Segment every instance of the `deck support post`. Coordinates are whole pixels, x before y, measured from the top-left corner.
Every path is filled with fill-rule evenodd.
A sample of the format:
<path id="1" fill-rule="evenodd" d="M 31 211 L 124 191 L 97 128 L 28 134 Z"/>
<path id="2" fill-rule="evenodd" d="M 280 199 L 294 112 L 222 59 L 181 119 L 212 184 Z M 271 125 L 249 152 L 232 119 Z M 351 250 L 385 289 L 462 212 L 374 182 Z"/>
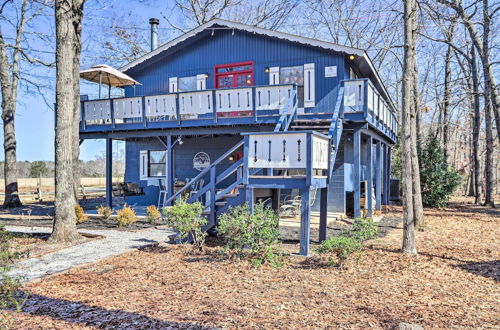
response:
<path id="1" fill-rule="evenodd" d="M 215 186 L 216 178 L 216 167 L 212 167 L 210 170 L 210 184 L 209 182 L 210 188 L 209 187 L 210 193 L 210 214 L 209 225 L 213 226 L 214 225 L 216 224 L 216 209 L 215 211 L 216 203 L 216 190 Z"/>
<path id="2" fill-rule="evenodd" d="M 382 178 L 381 174 L 382 166 L 382 145 L 380 141 L 376 143 L 376 147 L 375 168 L 375 184 L 376 200 L 376 204 L 375 206 L 376 210 L 380 211 L 381 209 L 381 198 L 382 194 L 381 190 L 382 186 Z"/>
<path id="3" fill-rule="evenodd" d="M 271 198 L 271 206 L 273 210 L 277 211 L 279 210 L 280 198 L 281 193 L 281 189 L 277 188 L 278 189 L 272 189 Z"/>
<path id="4" fill-rule="evenodd" d="M 106 174 L 106 205 L 110 207 L 112 207 L 113 190 L 112 183 L 112 178 L 113 180 L 112 173 L 112 139 L 110 138 L 106 138 L 106 170 L 105 168 Z"/>
<path id="5" fill-rule="evenodd" d="M 303 256 L 308 256 L 310 248 L 310 187 L 307 187 L 301 191 L 301 213 L 300 236 L 300 249 L 299 253 Z"/>
<path id="6" fill-rule="evenodd" d="M 254 189 L 251 187 L 246 186 L 245 196 L 246 202 L 248 205 L 251 213 L 253 213 L 254 209 Z"/>
<path id="7" fill-rule="evenodd" d="M 165 183 L 167 191 L 167 198 L 165 199 L 169 199 L 173 194 L 173 179 L 174 175 L 173 160 L 172 140 L 172 136 L 168 134 L 167 139 L 167 150 L 166 154 L 167 158 L 166 160 L 167 164 L 166 163 L 167 170 L 166 181 Z"/>
<path id="8" fill-rule="evenodd" d="M 391 164 L 391 148 L 390 146 L 386 146 L 386 155 L 385 160 L 386 160 L 384 172 L 384 179 L 385 177 L 384 186 L 384 204 L 388 206 L 390 199 L 390 184 Z"/>
<path id="9" fill-rule="evenodd" d="M 354 166 L 354 176 L 353 180 L 354 188 L 354 217 L 357 218 L 361 216 L 361 206 L 360 202 L 361 196 L 360 186 L 361 170 L 361 134 L 360 130 L 354 131 L 353 144 Z"/>
<path id="10" fill-rule="evenodd" d="M 327 229 L 328 209 L 328 184 L 326 188 L 321 188 L 320 193 L 320 213 L 319 234 L 319 242 L 326 240 L 327 236 Z"/>
<path id="11" fill-rule="evenodd" d="M 366 216 L 371 218 L 373 215 L 373 165 L 372 152 L 373 154 L 372 146 L 373 144 L 371 136 L 367 136 L 367 143 L 366 147 L 367 153 L 367 182 L 365 194 L 366 200 L 367 209 Z"/>

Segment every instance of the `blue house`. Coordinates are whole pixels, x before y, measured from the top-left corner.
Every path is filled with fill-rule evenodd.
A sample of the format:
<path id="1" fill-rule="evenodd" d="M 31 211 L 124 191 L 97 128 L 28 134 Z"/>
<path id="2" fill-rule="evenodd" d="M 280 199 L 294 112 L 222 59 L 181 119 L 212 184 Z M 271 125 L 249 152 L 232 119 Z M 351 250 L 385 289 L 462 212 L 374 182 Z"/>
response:
<path id="1" fill-rule="evenodd" d="M 188 197 L 190 202 L 199 201 L 205 204 L 209 226 L 215 226 L 218 216 L 230 207 L 247 202 L 252 206 L 255 201 L 270 198 L 273 207 L 278 208 L 285 195 L 297 195 L 301 205 L 301 254 L 309 254 L 310 209 L 320 209 L 320 240 L 326 237 L 327 211 L 357 216 L 369 216 L 389 200 L 391 146 L 396 142 L 397 123 L 394 106 L 384 85 L 365 51 L 322 41 L 223 20 L 216 19 L 162 45 L 119 69 L 142 84 L 125 88 L 125 98 L 82 101 L 81 139 L 107 139 L 107 203 L 112 203 L 111 160 L 113 139 L 125 141 L 126 151 L 125 181 L 137 184 L 144 193 L 126 197 L 128 205 L 170 205 L 181 195 Z"/>

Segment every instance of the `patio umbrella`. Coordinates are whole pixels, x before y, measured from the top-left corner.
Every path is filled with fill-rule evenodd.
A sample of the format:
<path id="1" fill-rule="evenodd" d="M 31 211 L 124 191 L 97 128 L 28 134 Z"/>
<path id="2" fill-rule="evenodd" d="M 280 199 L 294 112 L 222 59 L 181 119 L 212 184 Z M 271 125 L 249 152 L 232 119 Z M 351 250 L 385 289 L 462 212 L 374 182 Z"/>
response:
<path id="1" fill-rule="evenodd" d="M 109 98 L 110 96 L 111 87 L 122 87 L 132 85 L 134 88 L 134 96 L 135 94 L 135 85 L 142 85 L 132 78 L 116 69 L 104 64 L 103 64 L 93 66 L 89 69 L 84 70 L 80 72 L 80 78 L 93 82 L 99 83 L 99 98 L 101 98 L 101 85 L 104 84 L 109 86 Z"/>

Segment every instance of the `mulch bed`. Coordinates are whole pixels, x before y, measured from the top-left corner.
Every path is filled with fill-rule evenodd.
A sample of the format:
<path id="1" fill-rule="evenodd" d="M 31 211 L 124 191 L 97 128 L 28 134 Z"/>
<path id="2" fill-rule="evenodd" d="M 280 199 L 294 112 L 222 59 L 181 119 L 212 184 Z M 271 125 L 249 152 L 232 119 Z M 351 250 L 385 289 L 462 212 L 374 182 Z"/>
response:
<path id="1" fill-rule="evenodd" d="M 394 328 L 401 322 L 417 324 L 430 328 L 476 327 L 499 328 L 500 262 L 500 210 L 491 210 L 462 203 L 438 210 L 426 210 L 426 228 L 417 233 L 418 256 L 412 257 L 400 253 L 402 231 L 399 223 L 384 236 L 368 242 L 364 254 L 345 271 L 327 267 L 311 259 L 295 256 L 288 257 L 286 266 L 277 269 L 265 266 L 256 269 L 247 262 L 232 262 L 220 257 L 220 247 L 209 247 L 204 255 L 187 254 L 182 246 L 154 246 L 75 269 L 25 286 L 31 295 L 26 304 L 23 313 L 12 313 L 16 328 L 167 328 L 327 328 Z M 400 208 L 395 208 L 387 216 L 396 218 L 400 217 Z"/>
<path id="2" fill-rule="evenodd" d="M 22 207 L 5 209 L 0 208 L 0 224 L 18 226 L 41 227 L 53 227 L 54 206 L 54 202 L 38 202 L 36 203 L 25 203 Z M 135 223 L 125 227 L 118 227 L 117 221 L 112 218 L 108 219 L 104 219 L 97 215 L 95 216 L 90 216 L 86 222 L 77 225 L 78 229 L 100 230 L 105 229 L 112 229 L 124 231 L 136 231 L 156 227 L 158 224 L 151 223 L 143 219 L 141 219 Z M 86 210 L 94 210 L 100 205 L 105 203 L 102 198 L 95 198 L 80 201 L 80 205 Z"/>

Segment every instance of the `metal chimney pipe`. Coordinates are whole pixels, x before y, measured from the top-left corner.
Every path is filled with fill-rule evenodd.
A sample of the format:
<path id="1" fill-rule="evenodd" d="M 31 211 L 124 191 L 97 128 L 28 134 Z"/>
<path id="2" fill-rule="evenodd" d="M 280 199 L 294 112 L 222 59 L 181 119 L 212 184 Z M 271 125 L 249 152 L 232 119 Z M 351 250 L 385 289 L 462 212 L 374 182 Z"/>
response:
<path id="1" fill-rule="evenodd" d="M 156 18 L 151 18 L 149 19 L 149 23 L 151 26 L 151 51 L 155 50 L 158 46 L 158 30 L 159 20 Z"/>

